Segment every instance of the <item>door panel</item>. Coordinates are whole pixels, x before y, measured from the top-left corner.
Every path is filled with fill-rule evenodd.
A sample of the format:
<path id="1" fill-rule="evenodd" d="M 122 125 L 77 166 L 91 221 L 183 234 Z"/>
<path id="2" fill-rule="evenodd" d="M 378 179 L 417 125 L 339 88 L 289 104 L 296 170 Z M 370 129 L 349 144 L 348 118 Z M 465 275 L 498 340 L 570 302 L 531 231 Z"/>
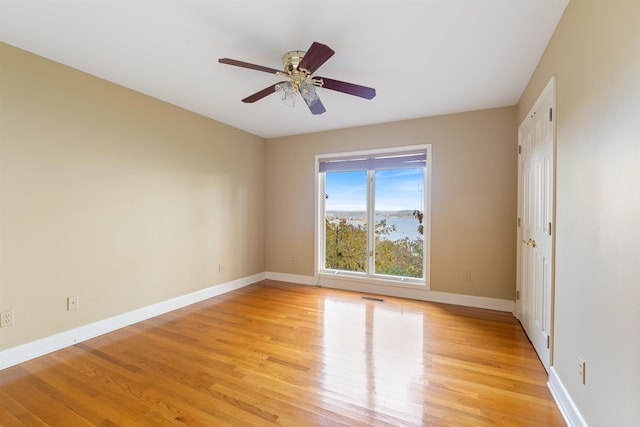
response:
<path id="1" fill-rule="evenodd" d="M 518 201 L 520 224 L 518 232 L 518 289 L 520 298 L 518 302 L 518 316 L 527 334 L 547 371 L 551 361 L 553 283 L 553 239 L 552 235 L 554 192 L 553 174 L 554 168 L 554 138 L 555 134 L 553 112 L 556 83 L 552 80 L 536 103 L 532 112 L 520 126 L 519 133 L 520 156 L 519 161 L 519 180 Z"/>

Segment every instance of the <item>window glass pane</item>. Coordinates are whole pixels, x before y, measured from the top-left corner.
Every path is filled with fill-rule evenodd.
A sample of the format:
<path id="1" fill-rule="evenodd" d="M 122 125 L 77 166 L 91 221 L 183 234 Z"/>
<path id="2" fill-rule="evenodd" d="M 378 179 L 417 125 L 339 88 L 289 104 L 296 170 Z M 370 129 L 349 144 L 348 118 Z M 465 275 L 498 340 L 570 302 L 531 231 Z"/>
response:
<path id="1" fill-rule="evenodd" d="M 327 172 L 325 178 L 325 268 L 358 272 L 365 272 L 367 259 L 366 202 L 366 187 L 367 175 L 366 171 L 352 171 L 350 172 Z"/>
<path id="2" fill-rule="evenodd" d="M 377 170 L 375 174 L 375 273 L 388 275 L 419 278 L 423 277 L 423 246 L 424 182 L 424 168 Z"/>

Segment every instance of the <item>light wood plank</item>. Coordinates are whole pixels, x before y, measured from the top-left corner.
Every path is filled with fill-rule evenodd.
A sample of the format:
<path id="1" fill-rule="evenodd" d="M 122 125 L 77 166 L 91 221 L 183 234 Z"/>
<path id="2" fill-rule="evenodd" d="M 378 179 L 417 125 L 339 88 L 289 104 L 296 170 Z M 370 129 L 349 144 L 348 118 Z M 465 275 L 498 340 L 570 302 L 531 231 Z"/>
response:
<path id="1" fill-rule="evenodd" d="M 263 282 L 133 325 L 5 370 L 0 371 L 0 424 L 9 426 L 32 425 L 122 425 L 339 426 L 562 426 L 566 425 L 546 386 L 547 375 L 518 322 L 508 313 L 385 297 L 383 303 L 361 299 L 362 294 L 269 281 Z"/>

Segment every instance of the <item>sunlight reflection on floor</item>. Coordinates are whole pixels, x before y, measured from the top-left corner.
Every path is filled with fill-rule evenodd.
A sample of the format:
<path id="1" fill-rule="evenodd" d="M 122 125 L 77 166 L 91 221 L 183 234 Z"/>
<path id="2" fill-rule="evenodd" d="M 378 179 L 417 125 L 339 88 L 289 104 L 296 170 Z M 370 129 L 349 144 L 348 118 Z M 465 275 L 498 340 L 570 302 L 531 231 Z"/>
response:
<path id="1" fill-rule="evenodd" d="M 323 325 L 324 387 L 326 392 L 377 411 L 403 417 L 407 421 L 421 423 L 423 411 L 421 392 L 416 393 L 423 385 L 424 380 L 423 341 L 423 313 L 389 308 L 381 302 L 362 303 L 335 299 L 325 299 Z"/>

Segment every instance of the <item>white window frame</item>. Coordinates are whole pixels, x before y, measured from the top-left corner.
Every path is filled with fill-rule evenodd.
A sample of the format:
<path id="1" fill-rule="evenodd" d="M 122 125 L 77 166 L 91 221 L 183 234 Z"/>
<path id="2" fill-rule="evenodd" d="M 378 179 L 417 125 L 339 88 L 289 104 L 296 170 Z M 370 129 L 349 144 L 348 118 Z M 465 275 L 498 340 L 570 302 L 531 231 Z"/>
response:
<path id="1" fill-rule="evenodd" d="M 433 158 L 431 144 L 417 145 L 358 151 L 335 153 L 319 154 L 315 156 L 315 270 L 315 275 L 318 279 L 325 278 L 342 278 L 355 281 L 407 288 L 429 290 L 430 286 L 431 223 L 431 174 Z M 423 257 L 423 278 L 414 278 L 382 275 L 375 273 L 375 269 L 371 267 L 373 256 L 369 256 L 367 262 L 369 272 L 353 272 L 341 270 L 325 269 L 325 243 L 324 239 L 325 227 L 325 199 L 324 174 L 320 172 L 320 163 L 324 161 L 365 156 L 402 154 L 415 152 L 419 150 L 426 152 L 426 162 L 424 176 Z M 375 216 L 373 209 L 373 194 L 367 194 L 367 212 L 370 217 Z M 368 226 L 368 241 L 373 238 L 373 228 Z M 368 171 L 367 177 L 371 176 L 372 171 Z M 374 184 L 370 184 L 372 189 Z"/>

